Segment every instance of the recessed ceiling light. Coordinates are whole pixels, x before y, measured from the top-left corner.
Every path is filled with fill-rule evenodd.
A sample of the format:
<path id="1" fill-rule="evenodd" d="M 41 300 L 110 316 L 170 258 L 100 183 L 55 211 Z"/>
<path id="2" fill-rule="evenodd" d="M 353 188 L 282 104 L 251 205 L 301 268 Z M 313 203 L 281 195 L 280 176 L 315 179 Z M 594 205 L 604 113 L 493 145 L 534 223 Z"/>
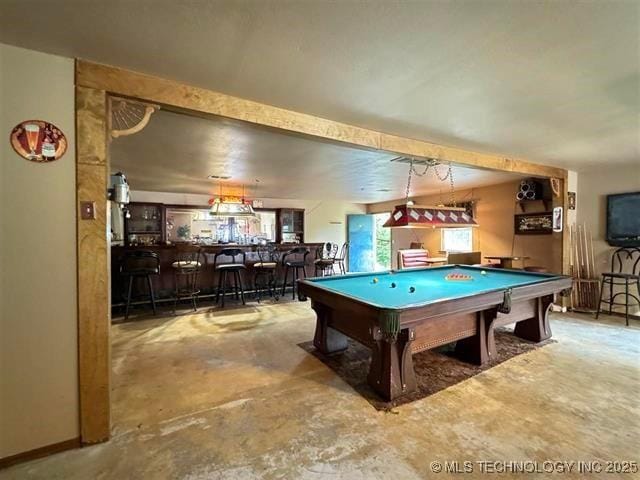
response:
<path id="1" fill-rule="evenodd" d="M 208 175 L 207 177 L 208 179 L 217 180 L 227 180 L 231 178 L 231 176 L 225 175 Z"/>

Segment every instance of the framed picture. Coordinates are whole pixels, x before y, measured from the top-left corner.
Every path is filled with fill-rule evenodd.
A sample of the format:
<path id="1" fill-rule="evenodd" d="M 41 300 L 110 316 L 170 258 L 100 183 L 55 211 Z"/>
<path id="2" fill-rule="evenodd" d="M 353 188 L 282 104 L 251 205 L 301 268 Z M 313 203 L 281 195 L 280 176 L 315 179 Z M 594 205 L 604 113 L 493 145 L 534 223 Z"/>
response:
<path id="1" fill-rule="evenodd" d="M 559 206 L 553 209 L 553 224 L 552 228 L 554 232 L 562 232 L 563 228 L 563 207 Z"/>
<path id="2" fill-rule="evenodd" d="M 526 213 L 524 214 L 516 214 L 514 217 L 514 231 L 516 235 L 527 235 L 550 234 L 553 232 L 553 213 L 536 213 L 532 214 Z"/>

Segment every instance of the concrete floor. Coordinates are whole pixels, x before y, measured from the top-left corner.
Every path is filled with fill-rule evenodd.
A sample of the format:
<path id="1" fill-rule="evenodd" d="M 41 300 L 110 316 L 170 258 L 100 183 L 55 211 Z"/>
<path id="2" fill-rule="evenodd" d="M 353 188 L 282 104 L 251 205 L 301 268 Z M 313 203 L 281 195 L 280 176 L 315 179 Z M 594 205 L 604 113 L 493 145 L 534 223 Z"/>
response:
<path id="1" fill-rule="evenodd" d="M 557 342 L 506 362 L 475 377 L 425 399 L 398 408 L 390 414 L 377 411 L 318 360 L 296 345 L 313 337 L 314 316 L 307 303 L 284 303 L 137 321 L 113 326 L 113 439 L 108 443 L 71 451 L 0 471 L 0 479 L 273 479 L 394 479 L 449 478 L 448 474 L 433 474 L 432 461 L 640 461 L 640 327 L 623 327 L 623 318 L 604 318 L 597 322 L 586 316 L 554 315 L 551 325 Z M 481 464 L 473 464 L 472 475 L 453 475 L 458 478 L 479 477 Z M 586 478 L 576 471 L 562 478 Z"/>

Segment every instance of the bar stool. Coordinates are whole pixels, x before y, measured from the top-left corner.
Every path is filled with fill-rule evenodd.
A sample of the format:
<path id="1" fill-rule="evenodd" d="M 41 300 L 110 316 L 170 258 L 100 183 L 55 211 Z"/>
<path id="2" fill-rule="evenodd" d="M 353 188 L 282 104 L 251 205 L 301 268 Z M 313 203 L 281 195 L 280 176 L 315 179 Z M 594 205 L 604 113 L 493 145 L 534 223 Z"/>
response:
<path id="1" fill-rule="evenodd" d="M 259 303 L 260 302 L 261 296 L 261 291 L 259 279 L 263 277 L 265 278 L 268 291 L 269 294 L 277 300 L 279 299 L 276 287 L 276 274 L 278 258 L 278 252 L 273 245 L 260 245 L 257 249 L 257 253 L 259 261 L 253 265 L 254 271 L 254 288 L 256 293 L 256 297 Z"/>
<path id="2" fill-rule="evenodd" d="M 346 274 L 347 269 L 345 264 L 349 249 L 349 242 L 344 242 L 340 250 L 340 254 L 335 258 L 335 262 L 338 266 L 341 274 Z"/>
<path id="3" fill-rule="evenodd" d="M 334 271 L 334 266 L 336 262 L 336 258 L 338 251 L 338 245 L 334 243 L 328 242 L 320 249 L 316 250 L 316 255 L 317 257 L 314 261 L 314 275 L 317 276 L 319 271 L 322 276 L 333 275 Z"/>
<path id="4" fill-rule="evenodd" d="M 236 299 L 241 298 L 243 306 L 245 304 L 244 291 L 240 272 L 246 270 L 245 261 L 245 252 L 237 248 L 226 248 L 215 254 L 214 259 L 214 271 L 218 272 L 219 276 L 218 283 L 218 287 L 216 293 L 216 303 L 222 294 L 221 305 L 224 309 L 227 281 L 229 272 L 231 273 L 234 281 L 234 293 Z M 219 262 L 220 257 L 231 257 L 231 262 Z M 240 257 L 240 261 L 236 261 L 236 257 Z"/>
<path id="5" fill-rule="evenodd" d="M 133 283 L 134 279 L 139 279 L 146 278 L 151 303 L 154 315 L 157 313 L 156 310 L 155 298 L 151 276 L 159 275 L 160 271 L 160 260 L 158 254 L 154 252 L 145 250 L 135 250 L 126 252 L 122 260 L 120 267 L 120 274 L 125 277 L 129 277 L 128 289 L 125 313 L 125 320 L 128 319 L 132 296 Z"/>
<path id="6" fill-rule="evenodd" d="M 174 272 L 174 283 L 175 287 L 174 294 L 174 306 L 173 310 L 175 315 L 177 304 L 182 298 L 190 298 L 193 306 L 193 310 L 197 311 L 196 299 L 200 291 L 198 287 L 198 276 L 202 265 L 201 260 L 201 248 L 190 244 L 176 244 L 176 258 L 172 265 Z"/>
<path id="7" fill-rule="evenodd" d="M 629 326 L 629 311 L 630 301 L 640 306 L 640 248 L 634 247 L 623 247 L 615 250 L 612 256 L 611 265 L 611 271 L 602 273 L 600 292 L 598 303 L 598 307 L 595 319 L 599 318 L 602 302 L 609 305 L 608 311 L 611 316 L 614 305 L 625 307 L 625 316 L 626 326 Z M 609 294 L 609 298 L 603 298 L 605 284 L 608 285 Z M 629 286 L 635 286 L 638 293 L 638 297 L 629 291 Z M 618 296 L 623 296 L 624 302 L 615 301 Z M 623 291 L 615 292 L 615 287 L 624 287 Z M 631 268 L 624 269 L 627 262 Z M 639 257 L 634 260 L 635 255 Z"/>
<path id="8" fill-rule="evenodd" d="M 293 269 L 291 281 L 292 289 L 292 298 L 295 299 L 296 285 L 298 278 L 300 278 L 300 272 L 302 272 L 302 278 L 306 278 L 306 273 L 305 269 L 306 263 L 306 259 L 310 252 L 308 248 L 304 247 L 296 247 L 286 252 L 282 257 L 282 265 L 284 268 L 284 276 L 281 295 L 284 296 L 287 285 L 287 280 L 290 269 Z"/>

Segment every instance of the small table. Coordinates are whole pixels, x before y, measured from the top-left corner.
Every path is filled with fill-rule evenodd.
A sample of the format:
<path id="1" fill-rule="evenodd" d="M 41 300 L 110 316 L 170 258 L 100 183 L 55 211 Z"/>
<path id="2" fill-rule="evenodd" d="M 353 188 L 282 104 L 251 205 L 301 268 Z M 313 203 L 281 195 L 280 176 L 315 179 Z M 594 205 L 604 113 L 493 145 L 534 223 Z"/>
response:
<path id="1" fill-rule="evenodd" d="M 488 260 L 498 260 L 501 268 L 512 269 L 514 261 L 520 261 L 524 262 L 524 261 L 529 259 L 531 257 L 525 256 L 485 256 L 484 258 Z"/>
<path id="2" fill-rule="evenodd" d="M 455 342 L 457 355 L 467 361 L 477 364 L 485 364 L 497 355 L 494 333 L 496 327 L 516 322 L 515 335 L 536 343 L 551 337 L 547 312 L 555 294 L 571 288 L 571 277 L 511 270 L 450 265 L 441 267 L 369 273 L 298 280 L 300 300 L 311 297 L 311 305 L 317 316 L 314 346 L 326 355 L 344 351 L 347 347 L 349 337 L 370 348 L 372 355 L 368 377 L 368 384 L 387 401 L 416 390 L 417 386 L 412 359 L 412 354 Z M 449 281 L 445 278 L 452 273 L 469 275 L 472 281 Z"/>

